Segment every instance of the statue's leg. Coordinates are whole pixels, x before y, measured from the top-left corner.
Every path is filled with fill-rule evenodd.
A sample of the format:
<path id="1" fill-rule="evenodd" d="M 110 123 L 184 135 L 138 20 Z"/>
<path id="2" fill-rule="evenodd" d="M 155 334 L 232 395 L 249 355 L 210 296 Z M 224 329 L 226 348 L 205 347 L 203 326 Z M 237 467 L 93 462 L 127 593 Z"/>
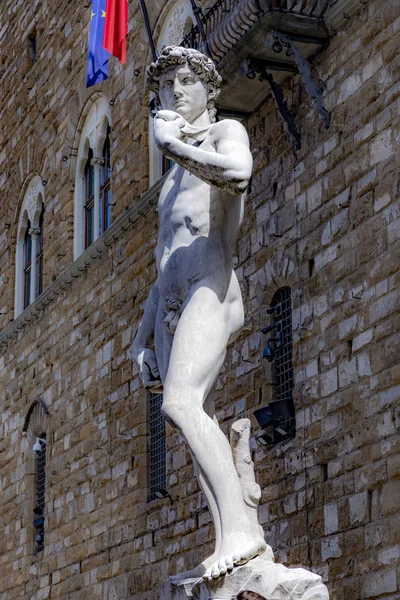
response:
<path id="1" fill-rule="evenodd" d="M 174 576 L 170 577 L 170 581 L 178 581 L 183 579 L 196 578 L 200 578 L 204 576 L 206 572 L 214 563 L 218 559 L 221 542 L 221 519 L 217 504 L 207 481 L 196 459 L 192 454 L 194 466 L 194 471 L 199 483 L 201 489 L 206 499 L 213 520 L 215 532 L 215 548 L 213 554 L 209 556 L 198 565 L 192 569 Z M 214 395 L 212 390 L 208 395 L 204 404 L 204 409 L 210 418 L 217 422 L 215 414 Z"/>
<path id="2" fill-rule="evenodd" d="M 258 531 L 254 531 L 247 516 L 238 477 L 234 466 L 230 444 L 216 422 L 205 412 L 203 405 L 214 384 L 224 360 L 227 344 L 231 333 L 232 317 L 226 304 L 220 302 L 217 296 L 210 288 L 202 287 L 195 292 L 182 313 L 173 341 L 168 371 L 164 386 L 163 412 L 182 432 L 215 500 L 221 519 L 222 540 L 218 558 L 205 574 L 206 577 L 216 577 L 233 568 L 233 564 L 242 564 L 264 551 L 266 546 L 264 540 Z"/>
<path id="3" fill-rule="evenodd" d="M 203 576 L 208 568 L 213 564 L 217 557 L 221 541 L 221 523 L 217 505 L 214 498 L 194 456 L 192 456 L 194 464 L 195 473 L 202 491 L 205 497 L 214 522 L 215 534 L 216 540 L 214 553 L 194 568 L 190 570 L 171 577 L 171 581 L 178 580 L 185 578 L 199 578 Z M 155 347 L 158 365 L 162 381 L 165 381 L 166 375 L 168 369 L 172 344 L 174 336 L 170 332 L 165 325 L 164 320 L 164 313 L 159 307 L 155 330 Z M 212 391 L 208 395 L 204 404 L 204 409 L 210 417 L 216 421 L 213 393 Z"/>

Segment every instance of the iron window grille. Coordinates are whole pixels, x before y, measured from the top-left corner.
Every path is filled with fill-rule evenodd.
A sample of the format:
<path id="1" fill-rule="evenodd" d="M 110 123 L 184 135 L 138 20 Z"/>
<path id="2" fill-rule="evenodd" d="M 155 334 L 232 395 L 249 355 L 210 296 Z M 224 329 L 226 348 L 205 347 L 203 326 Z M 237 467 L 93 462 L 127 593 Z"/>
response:
<path id="1" fill-rule="evenodd" d="M 165 495 L 166 483 L 166 441 L 165 420 L 161 410 L 163 398 L 162 394 L 154 394 L 149 392 L 149 415 L 150 433 L 149 456 L 150 461 L 149 470 L 149 501 L 153 500 L 158 497 L 162 497 Z"/>
<path id="2" fill-rule="evenodd" d="M 258 410 L 257 413 L 265 412 L 264 417 L 272 430 L 264 436 L 268 443 L 275 443 L 294 436 L 295 432 L 295 414 L 293 398 L 294 381 L 292 359 L 292 315 L 291 288 L 287 286 L 279 289 L 274 295 L 270 307 L 266 310 L 271 317 L 271 324 L 262 330 L 264 334 L 269 332 L 270 336 L 267 340 L 263 355 L 272 364 L 272 375 L 275 388 L 275 400 L 267 407 Z"/>
<path id="3" fill-rule="evenodd" d="M 276 292 L 271 303 L 271 311 L 273 324 L 280 339 L 275 342 L 275 351 L 274 370 L 276 390 L 276 400 L 292 401 L 292 394 L 294 385 L 292 361 L 292 314 L 291 291 L 290 287 L 283 287 Z"/>
<path id="4" fill-rule="evenodd" d="M 46 478 L 46 434 L 43 433 L 40 437 L 39 441 L 41 448 L 36 454 L 35 485 L 36 506 L 33 511 L 34 515 L 34 521 L 33 521 L 35 533 L 34 539 L 35 545 L 35 552 L 38 553 L 44 550 L 44 524 L 45 502 Z"/>

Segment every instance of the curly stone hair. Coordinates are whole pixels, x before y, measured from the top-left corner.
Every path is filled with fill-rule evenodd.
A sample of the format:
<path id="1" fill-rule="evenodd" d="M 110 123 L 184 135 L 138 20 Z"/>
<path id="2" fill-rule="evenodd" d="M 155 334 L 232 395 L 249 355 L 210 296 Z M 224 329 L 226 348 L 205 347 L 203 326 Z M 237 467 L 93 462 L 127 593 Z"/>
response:
<path id="1" fill-rule="evenodd" d="M 215 122 L 216 112 L 215 103 L 220 91 L 222 79 L 216 69 L 214 62 L 207 56 L 194 49 L 177 46 L 166 46 L 162 50 L 156 61 L 148 66 L 147 71 L 149 88 L 155 93 L 156 106 L 159 110 L 161 107 L 159 96 L 159 84 L 161 76 L 166 69 L 179 65 L 183 65 L 187 63 L 203 82 L 212 84 L 215 89 L 215 93 L 214 97 L 208 100 L 207 107 L 211 122 Z"/>

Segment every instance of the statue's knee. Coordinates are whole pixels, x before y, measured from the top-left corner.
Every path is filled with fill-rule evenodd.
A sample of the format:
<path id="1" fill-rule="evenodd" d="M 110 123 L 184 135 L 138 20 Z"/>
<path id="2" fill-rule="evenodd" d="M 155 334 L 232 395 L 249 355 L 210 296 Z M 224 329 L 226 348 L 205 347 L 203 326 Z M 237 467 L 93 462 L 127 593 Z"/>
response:
<path id="1" fill-rule="evenodd" d="M 183 410 L 177 402 L 164 397 L 162 405 L 161 410 L 166 420 L 172 424 L 176 426 L 180 427 L 183 416 Z"/>

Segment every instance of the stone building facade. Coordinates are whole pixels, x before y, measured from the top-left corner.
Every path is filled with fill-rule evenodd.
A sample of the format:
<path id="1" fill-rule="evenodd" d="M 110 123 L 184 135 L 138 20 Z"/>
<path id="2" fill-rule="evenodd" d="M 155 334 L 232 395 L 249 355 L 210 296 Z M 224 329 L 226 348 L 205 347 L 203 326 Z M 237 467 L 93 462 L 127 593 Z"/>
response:
<path id="1" fill-rule="evenodd" d="M 156 600 L 167 575 L 196 565 L 213 545 L 211 520 L 195 481 L 188 451 L 180 435 L 167 426 L 167 496 L 148 501 L 149 427 L 146 395 L 127 355 L 151 285 L 155 278 L 154 248 L 157 234 L 156 202 L 160 184 L 149 180 L 151 166 L 145 69 L 150 59 L 148 40 L 138 5 L 130 1 L 127 65 L 110 60 L 110 79 L 86 90 L 85 79 L 89 8 L 83 4 L 44 0 L 27 3 L 5 0 L 0 4 L 0 190 L 0 392 L 1 396 L 0 443 L 0 599 Z M 398 0 L 331 2 L 330 15 L 341 15 L 340 26 L 310 61 L 316 78 L 324 82 L 324 102 L 332 117 L 326 130 L 296 73 L 283 80 L 284 95 L 297 109 L 296 123 L 302 138 L 301 148 L 295 151 L 269 94 L 245 119 L 254 158 L 254 172 L 235 262 L 245 302 L 246 322 L 239 339 L 230 347 L 215 391 L 219 419 L 225 432 L 236 419 L 249 415 L 257 433 L 253 411 L 273 401 L 274 387 L 269 363 L 261 358 L 265 340 L 260 330 L 270 323 L 267 309 L 277 289 L 290 285 L 292 298 L 295 437 L 264 447 L 252 440 L 257 479 L 262 488 L 261 521 L 278 560 L 291 566 L 301 564 L 323 575 L 333 600 L 400 599 L 400 268 L 400 58 L 400 9 Z M 79 148 L 92 108 L 102 105 L 111 131 L 111 225 L 86 250 L 75 243 L 79 230 Z M 20 211 L 39 215 L 43 204 L 41 290 L 17 310 L 15 289 L 20 275 L 17 248 L 26 232 Z M 44 549 L 37 551 L 32 512 L 35 505 L 35 438 L 46 435 Z M 159 37 L 172 3 L 148 0 L 148 9 L 155 38 Z M 41 203 L 33 206 L 28 191 L 34 188 Z M 100 148 L 105 136 L 97 122 Z"/>

